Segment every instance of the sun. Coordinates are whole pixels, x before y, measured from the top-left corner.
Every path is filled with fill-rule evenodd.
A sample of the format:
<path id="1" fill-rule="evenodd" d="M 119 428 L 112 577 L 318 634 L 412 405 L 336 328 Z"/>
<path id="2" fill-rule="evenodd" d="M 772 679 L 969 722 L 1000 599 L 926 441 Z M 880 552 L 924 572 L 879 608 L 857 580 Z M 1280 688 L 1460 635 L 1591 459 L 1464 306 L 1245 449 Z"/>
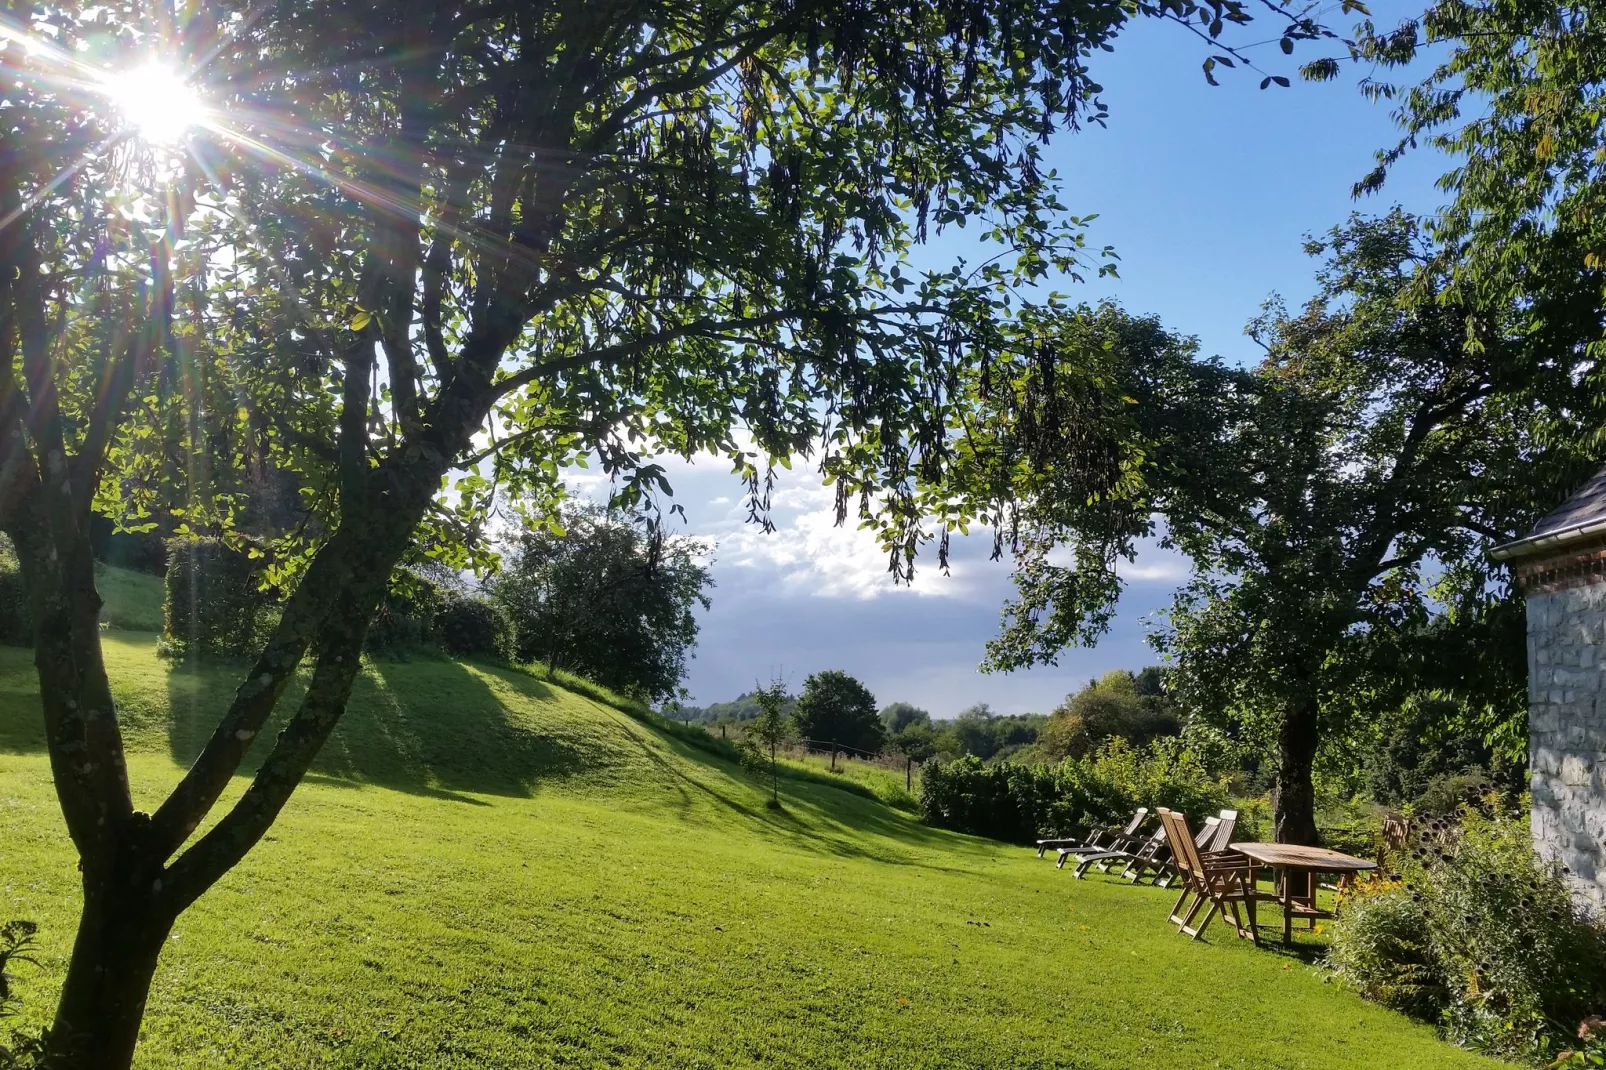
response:
<path id="1" fill-rule="evenodd" d="M 170 145 L 180 141 L 190 130 L 204 123 L 208 111 L 196 90 L 171 69 L 155 61 L 131 70 L 109 74 L 104 80 L 103 89 L 126 123 L 143 139 L 153 144 Z"/>

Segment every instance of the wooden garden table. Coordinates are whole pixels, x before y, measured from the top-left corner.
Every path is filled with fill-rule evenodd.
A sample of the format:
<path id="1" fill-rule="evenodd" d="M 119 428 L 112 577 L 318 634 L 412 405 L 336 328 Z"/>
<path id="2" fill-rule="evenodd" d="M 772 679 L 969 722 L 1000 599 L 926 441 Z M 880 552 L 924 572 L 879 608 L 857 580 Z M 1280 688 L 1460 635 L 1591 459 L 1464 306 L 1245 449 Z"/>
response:
<path id="1" fill-rule="evenodd" d="M 1316 875 L 1320 873 L 1340 874 L 1342 884 L 1348 884 L 1356 873 L 1376 869 L 1376 863 L 1335 851 L 1320 848 L 1289 844 L 1246 842 L 1230 844 L 1231 849 L 1278 872 L 1281 886 L 1280 896 L 1284 914 L 1284 944 L 1292 944 L 1292 921 L 1296 914 L 1307 919 L 1312 926 L 1317 917 L 1331 917 L 1332 913 L 1318 908 L 1315 903 Z M 1294 893 L 1297 878 L 1303 878 L 1303 894 Z"/>

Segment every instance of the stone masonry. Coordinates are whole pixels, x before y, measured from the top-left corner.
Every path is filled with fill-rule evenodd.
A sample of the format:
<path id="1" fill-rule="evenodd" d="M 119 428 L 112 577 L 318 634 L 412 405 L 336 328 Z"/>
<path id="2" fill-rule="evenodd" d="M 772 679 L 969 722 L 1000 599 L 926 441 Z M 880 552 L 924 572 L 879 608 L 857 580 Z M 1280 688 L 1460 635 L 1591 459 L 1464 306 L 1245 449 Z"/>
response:
<path id="1" fill-rule="evenodd" d="M 1564 865 L 1577 892 L 1606 912 L 1606 471 L 1602 472 L 1521 540 L 1495 548 L 1490 555 L 1511 565 L 1517 586 L 1526 596 L 1532 833 L 1537 852 Z"/>
<path id="2" fill-rule="evenodd" d="M 1531 592 L 1527 601 L 1529 688 L 1530 770 L 1533 806 L 1532 827 L 1536 849 L 1545 857 L 1565 864 L 1578 890 L 1600 907 L 1606 908 L 1606 756 L 1606 583 L 1592 583 L 1555 590 Z"/>

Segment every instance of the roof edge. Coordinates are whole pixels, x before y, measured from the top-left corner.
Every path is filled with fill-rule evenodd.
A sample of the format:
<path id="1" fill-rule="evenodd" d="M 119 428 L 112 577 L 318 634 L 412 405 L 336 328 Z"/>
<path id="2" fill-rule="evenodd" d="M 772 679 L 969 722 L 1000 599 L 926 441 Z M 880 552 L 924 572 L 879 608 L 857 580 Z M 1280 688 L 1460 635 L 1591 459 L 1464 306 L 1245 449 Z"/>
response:
<path id="1" fill-rule="evenodd" d="M 1606 535 L 1606 518 L 1601 519 L 1555 531 L 1527 537 L 1493 547 L 1488 553 L 1491 558 L 1498 561 L 1507 561 L 1534 556 L 1543 553 L 1567 548 L 1596 536 Z"/>

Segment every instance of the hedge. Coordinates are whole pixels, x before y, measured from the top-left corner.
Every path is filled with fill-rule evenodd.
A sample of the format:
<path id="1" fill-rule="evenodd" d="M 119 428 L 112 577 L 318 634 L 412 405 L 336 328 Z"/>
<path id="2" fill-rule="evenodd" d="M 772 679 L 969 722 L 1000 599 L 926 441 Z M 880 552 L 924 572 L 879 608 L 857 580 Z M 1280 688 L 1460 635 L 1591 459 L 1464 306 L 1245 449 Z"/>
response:
<path id="1" fill-rule="evenodd" d="M 12 544 L 4 535 L 0 535 L 0 645 L 28 646 L 32 645 L 32 631 L 27 602 L 17 559 Z"/>
<path id="2" fill-rule="evenodd" d="M 1168 807 L 1186 814 L 1196 823 L 1228 805 L 1230 796 L 1224 779 L 1210 776 L 1201 760 L 1178 739 L 1168 737 L 1139 750 L 1117 738 L 1087 759 L 1068 758 L 1056 766 L 1027 766 L 1005 761 L 989 765 L 970 755 L 948 763 L 929 763 L 922 771 L 921 808 L 923 820 L 930 825 L 1016 843 L 1030 843 L 1041 836 L 1068 835 L 1085 829 L 1123 823 L 1138 806 Z"/>
<path id="3" fill-rule="evenodd" d="M 232 549 L 216 539 L 178 538 L 169 541 L 163 610 L 164 651 L 179 657 L 195 654 L 226 657 L 255 655 L 270 625 L 274 599 L 271 593 L 261 589 L 259 569 L 244 551 Z"/>

